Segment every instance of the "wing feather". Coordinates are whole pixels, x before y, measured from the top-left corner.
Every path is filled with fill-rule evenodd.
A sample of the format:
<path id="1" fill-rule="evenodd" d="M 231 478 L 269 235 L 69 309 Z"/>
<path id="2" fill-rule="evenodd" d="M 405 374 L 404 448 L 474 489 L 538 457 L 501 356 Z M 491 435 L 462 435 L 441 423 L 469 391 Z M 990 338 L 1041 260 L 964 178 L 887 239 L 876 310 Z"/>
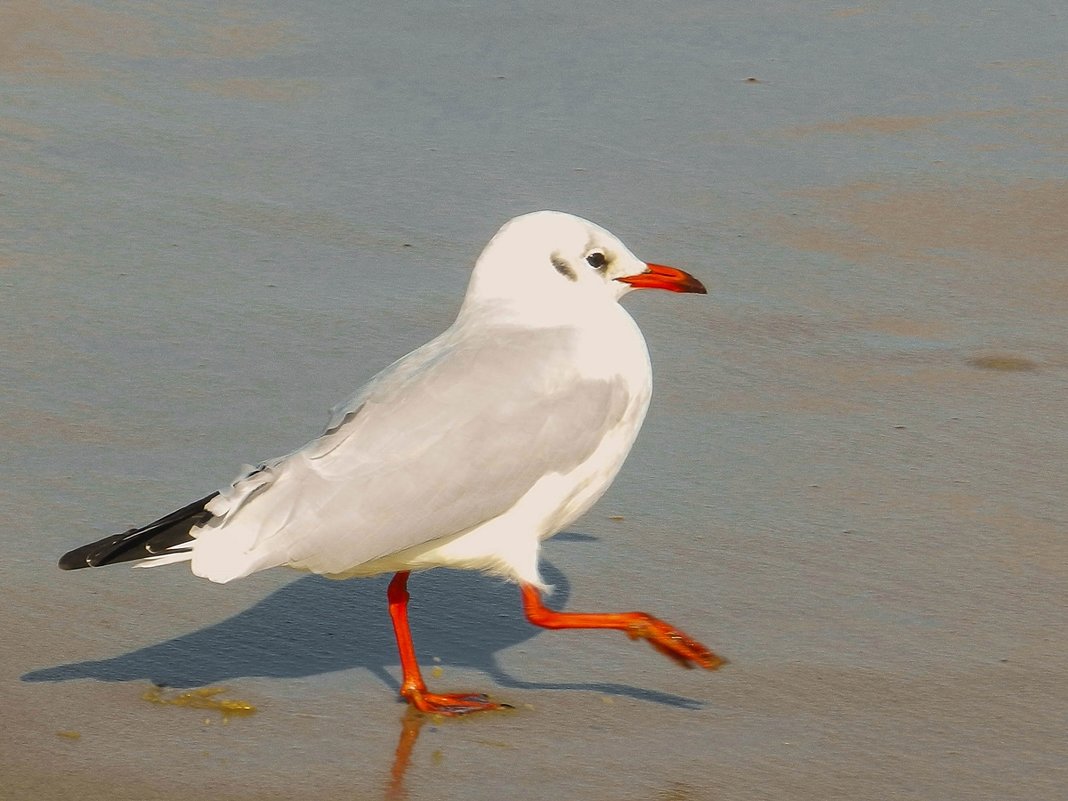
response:
<path id="1" fill-rule="evenodd" d="M 250 526 L 243 573 L 279 564 L 289 564 L 322 573 L 342 573 L 382 556 L 466 531 L 509 510 L 544 474 L 567 472 L 590 457 L 606 431 L 623 416 L 629 397 L 624 380 L 584 378 L 576 372 L 571 335 L 565 328 L 534 332 L 504 329 L 492 337 L 471 337 L 452 330 L 383 371 L 347 403 L 335 408 L 324 433 L 300 450 L 265 466 L 245 480 L 257 482 L 257 493 L 243 501 L 232 516 L 220 515 L 218 533 Z"/>

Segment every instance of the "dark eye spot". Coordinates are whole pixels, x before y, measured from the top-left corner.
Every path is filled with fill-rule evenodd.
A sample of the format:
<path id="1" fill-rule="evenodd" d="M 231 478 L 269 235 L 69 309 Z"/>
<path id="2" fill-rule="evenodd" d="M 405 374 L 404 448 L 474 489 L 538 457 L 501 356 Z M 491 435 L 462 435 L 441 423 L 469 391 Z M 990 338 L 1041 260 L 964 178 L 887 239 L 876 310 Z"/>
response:
<path id="1" fill-rule="evenodd" d="M 562 275 L 571 281 L 577 281 L 577 276 L 568 263 L 564 259 L 554 253 L 551 257 L 551 262 L 554 268 Z"/>
<path id="2" fill-rule="evenodd" d="M 594 251 L 587 255 L 586 260 L 589 265 L 595 269 L 599 270 L 604 268 L 607 262 L 605 254 L 599 251 Z"/>

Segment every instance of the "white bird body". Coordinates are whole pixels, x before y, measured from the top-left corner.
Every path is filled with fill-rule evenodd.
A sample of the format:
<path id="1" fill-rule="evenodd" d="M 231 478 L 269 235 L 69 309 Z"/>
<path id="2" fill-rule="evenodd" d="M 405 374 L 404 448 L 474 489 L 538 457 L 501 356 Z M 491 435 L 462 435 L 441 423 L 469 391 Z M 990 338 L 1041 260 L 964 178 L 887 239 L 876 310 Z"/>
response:
<path id="1" fill-rule="evenodd" d="M 617 301 L 639 286 L 704 294 L 703 284 L 683 271 L 638 260 L 618 239 L 589 221 L 557 212 L 538 212 L 510 220 L 491 241 L 478 259 L 458 319 L 443 334 L 394 363 L 333 411 L 325 432 L 302 448 L 243 472 L 231 485 L 152 522 L 77 548 L 60 557 L 59 567 L 70 570 L 130 561 L 143 568 L 189 560 L 193 574 L 223 583 L 279 565 L 339 578 L 395 572 L 386 592 L 402 670 L 400 695 L 420 711 L 450 716 L 508 707 L 475 693 L 431 693 L 421 676 L 407 618 L 409 571 L 443 566 L 483 570 L 518 581 L 526 619 L 544 628 L 616 629 L 645 640 L 679 664 L 715 669 L 725 661 L 681 631 L 645 613 L 567 613 L 545 608 L 540 593 L 547 589 L 538 572 L 538 545 L 586 512 L 612 483 L 634 441 L 650 403 L 651 374 L 647 348 L 637 325 Z"/>
<path id="2" fill-rule="evenodd" d="M 598 500 L 618 473 L 642 424 L 650 400 L 651 373 L 646 343 L 632 317 L 616 302 L 630 287 L 592 274 L 588 286 L 555 270 L 549 259 L 577 261 L 564 253 L 608 249 L 622 275 L 647 269 L 610 234 L 576 217 L 545 212 L 518 218 L 495 237 L 477 263 L 465 303 L 455 323 L 441 335 L 393 364 L 337 409 L 323 434 L 298 450 L 246 472 L 205 507 L 214 516 L 190 532 L 195 539 L 182 550 L 139 562 L 146 567 L 190 559 L 194 574 L 222 583 L 280 564 L 338 578 L 444 566 L 479 569 L 544 588 L 537 566 L 539 542 L 571 523 Z M 519 220 L 534 230 L 521 237 L 507 236 Z M 545 252 L 546 227 L 556 248 Z M 525 254 L 537 254 L 528 270 L 522 262 Z"/>

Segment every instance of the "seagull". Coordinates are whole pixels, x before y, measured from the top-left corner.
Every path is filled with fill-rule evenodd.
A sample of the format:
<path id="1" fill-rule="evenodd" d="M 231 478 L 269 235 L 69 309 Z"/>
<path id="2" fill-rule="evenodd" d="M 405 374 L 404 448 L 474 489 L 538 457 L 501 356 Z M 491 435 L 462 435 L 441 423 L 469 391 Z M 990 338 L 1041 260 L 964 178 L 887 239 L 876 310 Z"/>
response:
<path id="1" fill-rule="evenodd" d="M 127 562 L 143 568 L 189 561 L 193 574 L 223 584 L 272 567 L 285 566 L 338 579 L 394 573 L 386 593 L 402 669 L 401 697 L 418 711 L 449 716 L 511 707 L 479 693 L 431 693 L 422 677 L 408 626 L 409 572 L 444 567 L 478 570 L 518 583 L 524 614 L 531 624 L 550 629 L 614 629 L 644 640 L 682 666 L 716 669 L 726 661 L 680 630 L 644 612 L 582 613 L 554 611 L 542 601 L 551 589 L 538 573 L 539 544 L 576 520 L 602 496 L 622 466 L 646 415 L 652 391 L 648 350 L 638 326 L 618 301 L 633 289 L 660 289 L 681 293 L 706 293 L 700 281 L 682 270 L 641 261 L 614 235 L 585 219 L 553 210 L 514 217 L 496 233 L 477 260 L 457 319 L 446 331 L 377 374 L 348 401 L 335 407 L 322 434 L 290 454 L 246 468 L 231 484 L 150 523 L 72 550 L 59 559 L 59 567 L 68 570 Z"/>

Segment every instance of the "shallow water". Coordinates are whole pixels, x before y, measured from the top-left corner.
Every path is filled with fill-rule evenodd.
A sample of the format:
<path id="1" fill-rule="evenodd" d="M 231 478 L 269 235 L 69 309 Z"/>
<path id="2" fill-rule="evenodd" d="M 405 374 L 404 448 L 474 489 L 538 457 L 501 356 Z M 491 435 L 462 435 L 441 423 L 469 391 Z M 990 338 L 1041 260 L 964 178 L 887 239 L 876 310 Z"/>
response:
<path id="1" fill-rule="evenodd" d="M 1063 467 L 1068 461 L 1068 165 L 1065 12 L 1051 3 L 983 4 L 731 4 L 545 3 L 523 8 L 480 2 L 368 8 L 356 4 L 15 2 L 0 6 L 0 407 L 4 639 L 0 657 L 0 767 L 8 798 L 462 799 L 1060 798 L 1066 781 L 1068 547 Z M 439 571 L 412 578 L 413 632 L 433 688 L 484 690 L 517 706 L 514 712 L 449 722 L 412 718 L 395 699 L 398 671 L 385 609 L 385 579 L 335 583 L 276 570 L 221 588 L 174 569 L 58 572 L 54 560 L 70 547 L 158 515 L 229 480 L 240 465 L 286 452 L 317 432 L 329 407 L 384 365 L 449 325 L 480 246 L 507 217 L 538 208 L 561 208 L 605 224 L 644 258 L 694 271 L 712 290 L 708 298 L 640 294 L 626 301 L 650 342 L 656 382 L 653 408 L 626 468 L 601 504 L 545 550 L 555 604 L 576 610 L 644 609 L 667 618 L 732 660 L 718 673 L 686 671 L 616 634 L 536 631 L 522 620 L 515 588 L 476 575 Z M 219 685 L 258 713 L 226 722 L 214 711 L 144 701 L 154 682 L 183 690 Z"/>

